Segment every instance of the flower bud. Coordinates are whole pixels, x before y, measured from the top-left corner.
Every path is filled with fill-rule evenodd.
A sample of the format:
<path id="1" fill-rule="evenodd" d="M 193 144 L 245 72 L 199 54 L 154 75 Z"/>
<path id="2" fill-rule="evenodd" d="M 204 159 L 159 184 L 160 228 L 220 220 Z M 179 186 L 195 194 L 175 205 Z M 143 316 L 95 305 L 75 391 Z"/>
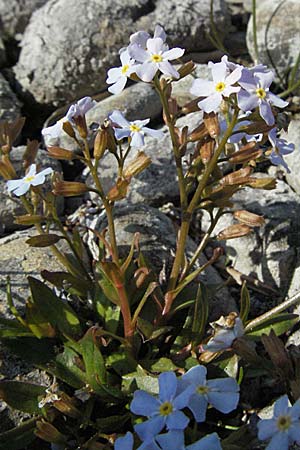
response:
<path id="1" fill-rule="evenodd" d="M 8 155 L 2 155 L 0 162 L 0 175 L 6 180 L 8 180 L 13 179 L 17 177 L 15 170 L 10 161 Z"/>
<path id="2" fill-rule="evenodd" d="M 258 189 L 272 190 L 273 189 L 276 187 L 276 179 L 275 179 L 271 177 L 261 178 L 257 178 L 251 177 L 247 185 L 253 188 Z"/>
<path id="3" fill-rule="evenodd" d="M 238 210 L 240 211 L 235 211 L 233 215 L 239 222 L 243 223 L 251 227 L 261 226 L 265 224 L 265 220 L 263 216 L 260 216 L 245 210 Z"/>
<path id="4" fill-rule="evenodd" d="M 59 195 L 68 197 L 81 195 L 89 191 L 89 189 L 84 183 L 78 182 L 71 182 L 59 180 L 57 180 L 53 182 L 53 187 L 54 187 L 52 191 L 54 195 Z"/>
<path id="5" fill-rule="evenodd" d="M 220 240 L 226 240 L 233 239 L 245 236 L 251 233 L 252 232 L 252 228 L 245 224 L 234 224 L 224 229 L 217 235 L 217 239 Z"/>
<path id="6" fill-rule="evenodd" d="M 107 195 L 107 199 L 111 201 L 115 201 L 120 200 L 125 198 L 127 194 L 129 183 L 130 185 L 130 179 L 120 179 L 122 178 L 118 179 L 116 185 L 111 188 Z"/>
<path id="7" fill-rule="evenodd" d="M 254 142 L 250 142 L 244 146 L 238 151 L 232 154 L 229 159 L 229 162 L 235 164 L 239 164 L 253 160 L 257 159 L 258 158 L 262 155 L 263 151 L 254 147 L 256 147 L 256 143 Z"/>
<path id="8" fill-rule="evenodd" d="M 182 65 L 178 70 L 180 77 L 179 79 L 181 79 L 191 74 L 195 69 L 195 63 L 191 60 Z"/>
<path id="9" fill-rule="evenodd" d="M 80 136 L 84 139 L 86 139 L 88 134 L 88 132 L 86 120 L 85 115 L 79 115 L 77 116 L 73 116 L 73 120 L 75 124 Z"/>
<path id="10" fill-rule="evenodd" d="M 179 108 L 178 109 L 178 104 L 176 100 L 176 99 L 171 97 L 171 98 L 168 99 L 168 105 L 169 111 L 171 118 L 173 118 L 177 115 Z"/>
<path id="11" fill-rule="evenodd" d="M 140 151 L 137 155 L 134 160 L 130 162 L 130 163 L 124 170 L 123 174 L 125 178 L 130 178 L 140 173 L 148 167 L 151 163 L 152 162 L 150 157 L 145 154 L 144 152 Z"/>
<path id="12" fill-rule="evenodd" d="M 65 436 L 56 429 L 53 425 L 48 422 L 42 420 L 36 422 L 36 428 L 35 433 L 38 437 L 47 442 L 58 444 L 65 444 L 66 442 L 66 436 Z"/>
<path id="13" fill-rule="evenodd" d="M 66 121 L 63 122 L 62 127 L 62 128 L 65 132 L 67 134 L 72 138 L 76 138 L 76 135 L 74 130 L 70 122 L 66 120 Z"/>
<path id="14" fill-rule="evenodd" d="M 293 377 L 293 370 L 292 363 L 281 339 L 278 338 L 272 328 L 269 335 L 264 334 L 261 336 L 261 340 L 266 350 L 269 355 L 271 360 L 276 368 L 279 369 L 283 376 L 289 380 Z"/>
<path id="15" fill-rule="evenodd" d="M 210 136 L 214 139 L 220 135 L 220 127 L 219 123 L 218 116 L 216 113 L 212 112 L 210 113 L 204 113 L 204 118 L 203 118 L 205 126 Z"/>
<path id="16" fill-rule="evenodd" d="M 27 214 L 29 215 L 23 215 L 16 217 L 14 222 L 17 224 L 24 225 L 31 225 L 38 224 L 45 220 L 45 218 L 39 215 L 33 215 Z"/>
<path id="17" fill-rule="evenodd" d="M 205 165 L 208 164 L 212 157 L 214 152 L 215 142 L 213 139 L 209 139 L 201 145 L 200 150 L 200 155 L 202 160 Z"/>
<path id="18" fill-rule="evenodd" d="M 26 149 L 23 155 L 23 161 L 24 161 L 23 165 L 25 169 L 26 169 L 34 163 L 36 158 L 39 147 L 39 143 L 37 140 L 33 140 L 33 141 L 28 140 L 27 143 Z"/>
<path id="19" fill-rule="evenodd" d="M 181 110 L 183 114 L 190 114 L 188 113 L 199 111 L 198 102 L 199 102 L 199 98 L 197 98 L 193 100 L 184 105 Z"/>
<path id="20" fill-rule="evenodd" d="M 48 152 L 51 157 L 60 160 L 68 160 L 70 161 L 77 158 L 77 156 L 71 151 L 60 147 L 54 146 L 51 146 L 47 147 Z"/>
<path id="21" fill-rule="evenodd" d="M 53 406 L 63 414 L 73 418 L 77 418 L 81 415 L 80 411 L 76 408 L 74 399 L 70 397 L 65 393 L 64 392 L 60 392 L 58 400 L 53 401 Z"/>
<path id="22" fill-rule="evenodd" d="M 164 77 L 161 77 L 160 80 L 160 87 L 167 99 L 169 100 L 171 96 L 172 90 L 172 86 L 171 82 Z"/>
<path id="23" fill-rule="evenodd" d="M 244 168 L 231 173 L 222 178 L 219 182 L 222 186 L 229 185 L 234 185 L 247 184 L 251 179 L 250 175 L 252 171 L 251 167 L 248 166 Z"/>
<path id="24" fill-rule="evenodd" d="M 94 158 L 99 161 L 102 157 L 108 145 L 108 133 L 106 128 L 100 128 L 97 133 L 95 138 L 94 145 Z"/>
<path id="25" fill-rule="evenodd" d="M 209 134 L 206 127 L 204 123 L 202 123 L 192 131 L 187 138 L 188 142 L 195 142 L 200 140 L 207 136 Z"/>

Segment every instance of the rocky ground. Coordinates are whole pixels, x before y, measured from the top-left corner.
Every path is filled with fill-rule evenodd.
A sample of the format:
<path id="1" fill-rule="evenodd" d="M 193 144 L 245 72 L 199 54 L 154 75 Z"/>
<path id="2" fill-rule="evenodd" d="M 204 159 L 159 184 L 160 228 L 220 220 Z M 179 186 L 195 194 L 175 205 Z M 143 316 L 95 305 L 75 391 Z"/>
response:
<path id="1" fill-rule="evenodd" d="M 161 106 L 151 86 L 135 83 L 118 96 L 107 96 L 106 71 L 118 62 L 118 49 L 127 44 L 129 35 L 140 28 L 152 31 L 154 23 L 160 23 L 166 30 L 170 44 L 186 47 L 187 59 L 193 58 L 197 63 L 197 76 L 205 77 L 207 70 L 206 61 L 219 59 L 223 52 L 214 48 L 208 37 L 211 28 L 209 0 L 113 0 L 83 0 L 71 2 L 64 0 L 0 0 L 0 120 L 13 119 L 21 114 L 27 117 L 25 129 L 13 154 L 14 162 L 19 163 L 27 137 L 41 139 L 40 133 L 44 123 L 50 125 L 63 115 L 70 103 L 86 95 L 91 95 L 100 103 L 87 114 L 88 125 L 92 131 L 95 123 L 101 123 L 112 109 L 121 109 L 129 119 L 150 117 L 155 126 L 160 126 Z M 232 268 L 253 279 L 251 294 L 254 315 L 267 309 L 286 296 L 291 296 L 300 291 L 300 184 L 299 179 L 300 117 L 296 114 L 300 99 L 294 96 L 289 114 L 291 121 L 286 133 L 288 140 L 295 143 L 296 151 L 285 158 L 292 171 L 288 174 L 280 168 L 266 167 L 262 177 L 269 171 L 278 177 L 276 190 L 262 192 L 245 189 L 234 198 L 237 205 L 255 213 L 265 215 L 266 225 L 249 236 L 229 241 L 224 247 Z M 170 138 L 166 133 L 161 145 L 149 138 L 144 151 L 152 158 L 152 165 L 133 181 L 127 200 L 120 203 L 122 213 L 117 220 L 121 245 L 128 245 L 137 227 L 142 234 L 142 244 L 153 254 L 162 248 L 166 262 L 170 258 L 175 241 L 178 194 Z M 20 202 L 8 195 L 4 182 L 0 181 L 0 313 L 6 315 L 6 274 L 11 276 L 13 296 L 21 307 L 27 297 L 26 274 L 38 274 L 43 268 L 58 267 L 48 251 L 26 250 L 25 239 L 33 230 L 22 232 L 14 222 L 14 215 L 23 211 Z M 277 80 L 283 91 L 286 87 L 287 68 L 294 64 L 298 55 L 300 4 L 298 0 L 264 0 L 259 2 L 257 14 L 260 62 L 276 67 Z M 252 32 L 251 0 L 214 0 L 214 24 L 230 55 L 243 61 L 255 60 Z M 100 206 L 92 196 L 61 203 L 59 212 L 63 218 L 69 214 L 85 216 L 85 222 L 99 221 Z M 71 163 L 61 165 L 48 157 L 46 143 L 42 141 L 38 159 L 42 168 L 49 166 L 74 178 L 89 178 L 89 174 Z M 235 301 L 237 290 L 235 286 L 223 288 L 213 307 L 213 317 L 237 308 Z M 30 369 L 18 365 L 20 374 L 15 372 L 16 362 L 9 359 L 2 351 L 0 362 L 0 378 L 13 377 L 29 371 L 28 378 L 32 377 Z M 101 162 L 99 170 L 106 189 L 112 186 L 116 175 L 109 153 Z M 173 93 L 180 105 L 188 100 L 188 87 L 193 77 L 175 83 Z M 195 247 L 198 233 L 207 227 L 207 219 L 205 215 L 196 217 L 190 245 Z M 224 275 L 217 265 L 206 273 L 207 282 L 213 284 L 221 282 Z M 0 410 L 0 430 L 7 428 L 20 419 L 9 417 L 4 405 Z M 65 135 L 56 143 L 65 148 L 74 149 L 73 141 Z M 196 117 L 192 114 L 179 120 L 179 125 L 192 124 Z M 224 216 L 217 230 L 231 224 L 229 216 Z M 299 338 L 296 331 L 293 343 Z"/>

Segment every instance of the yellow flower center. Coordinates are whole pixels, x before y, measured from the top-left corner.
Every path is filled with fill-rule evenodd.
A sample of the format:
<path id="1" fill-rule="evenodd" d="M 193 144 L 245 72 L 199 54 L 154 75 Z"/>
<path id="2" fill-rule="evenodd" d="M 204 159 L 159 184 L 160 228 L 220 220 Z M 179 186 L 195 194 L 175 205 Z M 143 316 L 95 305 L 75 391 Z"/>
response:
<path id="1" fill-rule="evenodd" d="M 159 411 L 160 415 L 165 416 L 166 416 L 172 413 L 173 409 L 173 405 L 169 402 L 165 402 L 163 403 L 162 403 L 159 409 Z"/>
<path id="2" fill-rule="evenodd" d="M 291 417 L 288 415 L 281 415 L 283 416 L 279 416 L 277 422 L 277 427 L 279 430 L 280 431 L 286 431 L 290 428 L 291 424 Z"/>
<path id="3" fill-rule="evenodd" d="M 202 386 L 200 384 L 197 388 L 197 393 L 201 395 L 207 394 L 209 392 L 209 388 L 206 386 Z"/>
<path id="4" fill-rule="evenodd" d="M 129 68 L 129 66 L 130 65 L 126 64 L 122 67 L 121 73 L 123 74 L 121 75 L 125 75 L 127 72 Z"/>
<path id="5" fill-rule="evenodd" d="M 158 63 L 163 61 L 163 57 L 159 54 L 155 54 L 151 55 L 151 58 L 152 62 Z"/>
<path id="6" fill-rule="evenodd" d="M 33 181 L 35 177 L 36 176 L 29 176 L 25 177 L 25 180 L 23 181 L 29 182 Z"/>
<path id="7" fill-rule="evenodd" d="M 224 82 L 218 82 L 215 87 L 215 90 L 218 92 L 220 92 L 224 91 L 224 90 L 226 86 Z"/>
<path id="8" fill-rule="evenodd" d="M 256 89 L 256 94 L 260 99 L 264 99 L 266 96 L 266 92 L 263 88 L 260 88 Z"/>
<path id="9" fill-rule="evenodd" d="M 129 128 L 131 132 L 138 132 L 142 129 L 140 127 L 135 124 L 131 124 Z"/>

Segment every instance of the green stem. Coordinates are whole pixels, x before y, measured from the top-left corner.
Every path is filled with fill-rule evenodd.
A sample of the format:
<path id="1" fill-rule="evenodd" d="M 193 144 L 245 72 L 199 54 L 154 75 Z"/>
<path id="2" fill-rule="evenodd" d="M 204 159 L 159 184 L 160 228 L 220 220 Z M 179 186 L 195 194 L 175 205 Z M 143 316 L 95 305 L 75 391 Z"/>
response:
<path id="1" fill-rule="evenodd" d="M 175 289 L 181 268 L 185 250 L 186 242 L 193 213 L 199 202 L 201 196 L 207 184 L 208 180 L 216 165 L 221 154 L 224 149 L 228 139 L 231 135 L 238 118 L 238 110 L 236 107 L 232 120 L 225 133 L 206 169 L 201 179 L 190 203 L 185 212 L 179 233 L 176 253 L 169 281 L 168 292 Z M 165 305 L 163 315 L 167 314 L 170 310 L 173 300 L 172 296 L 169 295 Z"/>
<path id="2" fill-rule="evenodd" d="M 295 84 L 287 89 L 281 93 L 280 92 L 279 97 L 283 98 L 288 96 L 289 94 L 295 90 L 300 87 L 300 80 L 298 80 Z"/>

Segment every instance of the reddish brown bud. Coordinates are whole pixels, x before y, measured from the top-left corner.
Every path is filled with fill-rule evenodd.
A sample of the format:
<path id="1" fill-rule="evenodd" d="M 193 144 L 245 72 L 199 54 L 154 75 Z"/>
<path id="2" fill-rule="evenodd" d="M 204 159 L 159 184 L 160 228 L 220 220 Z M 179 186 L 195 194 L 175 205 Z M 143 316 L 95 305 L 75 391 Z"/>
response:
<path id="1" fill-rule="evenodd" d="M 62 128 L 65 132 L 67 134 L 72 138 L 76 138 L 76 135 L 74 130 L 70 122 L 66 120 L 66 121 L 63 122 L 62 127 Z"/>
<path id="2" fill-rule="evenodd" d="M 253 188 L 258 189 L 272 190 L 273 189 L 276 187 L 276 179 L 272 178 L 273 177 L 257 178 L 251 177 L 247 185 Z"/>
<path id="3" fill-rule="evenodd" d="M 199 98 L 198 98 L 189 102 L 182 107 L 182 112 L 185 114 L 190 114 L 188 113 L 199 111 L 198 102 L 199 104 Z"/>
<path id="4" fill-rule="evenodd" d="M 41 421 L 37 421 L 36 424 L 36 428 L 35 432 L 36 436 L 37 436 L 47 442 L 59 444 L 65 444 L 66 442 L 66 437 L 61 433 L 51 424 L 50 423 L 43 420 Z"/>
<path id="5" fill-rule="evenodd" d="M 149 156 L 147 156 L 144 152 L 140 151 L 137 155 L 134 160 L 130 162 L 130 163 L 124 170 L 123 174 L 125 178 L 130 178 L 140 173 L 144 170 L 151 164 L 151 160 Z"/>
<path id="6" fill-rule="evenodd" d="M 236 224 L 228 227 L 224 229 L 217 235 L 217 239 L 220 240 L 227 240 L 242 237 L 247 235 L 251 233 L 252 232 L 252 228 L 245 224 Z"/>
<path id="7" fill-rule="evenodd" d="M 207 136 L 209 134 L 206 127 L 204 123 L 201 123 L 200 125 L 193 130 L 192 131 L 189 135 L 188 138 L 188 142 L 195 142 L 200 140 Z"/>
<path id="8" fill-rule="evenodd" d="M 0 174 L 5 180 L 9 180 L 17 177 L 15 170 L 10 161 L 8 155 L 4 154 L 6 155 L 2 155 L 0 162 Z"/>
<path id="9" fill-rule="evenodd" d="M 33 140 L 33 141 L 28 140 L 26 149 L 23 155 L 23 161 L 24 161 L 23 165 L 26 170 L 30 165 L 34 163 L 36 158 L 39 147 L 39 143 L 37 140 Z"/>
<path id="10" fill-rule="evenodd" d="M 265 224 L 265 219 L 261 216 L 255 214 L 245 210 L 234 211 L 234 217 L 242 223 L 243 223 L 251 227 L 261 226 Z"/>
<path id="11" fill-rule="evenodd" d="M 201 145 L 200 150 L 200 155 L 202 160 L 204 164 L 208 164 L 211 159 L 213 155 L 215 146 L 215 142 L 213 139 L 209 139 Z"/>
<path id="12" fill-rule="evenodd" d="M 185 63 L 180 67 L 178 71 L 181 79 L 191 74 L 195 69 L 195 63 L 191 60 Z"/>
<path id="13" fill-rule="evenodd" d="M 96 160 L 100 160 L 102 157 L 105 151 L 108 147 L 108 133 L 107 129 L 103 127 L 104 128 L 99 129 L 96 135 L 94 143 L 94 156 Z"/>
<path id="14" fill-rule="evenodd" d="M 233 163 L 234 164 L 238 164 L 250 161 L 250 160 L 254 160 L 258 158 L 263 154 L 262 150 L 255 148 L 256 144 L 255 142 L 250 142 L 244 146 L 238 151 L 232 154 L 230 158 L 229 157 L 229 162 Z"/>
<path id="15" fill-rule="evenodd" d="M 250 175 L 252 171 L 251 167 L 248 166 L 244 168 L 231 173 L 222 178 L 219 182 L 222 186 L 229 185 L 234 185 L 247 184 L 251 179 Z"/>
<path id="16" fill-rule="evenodd" d="M 116 185 L 111 188 L 107 195 L 107 199 L 111 201 L 115 201 L 120 200 L 126 197 L 128 189 L 128 187 L 130 183 L 130 179 L 118 179 Z"/>
<path id="17" fill-rule="evenodd" d="M 54 195 L 59 195 L 68 197 L 81 195 L 89 191 L 89 189 L 84 183 L 76 182 L 71 182 L 59 180 L 55 180 L 53 184 L 54 188 L 52 192 L 53 192 Z"/>
<path id="18" fill-rule="evenodd" d="M 77 158 L 77 155 L 73 152 L 69 150 L 60 147 L 54 146 L 51 146 L 47 147 L 48 152 L 51 157 L 60 160 L 72 160 Z"/>
<path id="19" fill-rule="evenodd" d="M 204 113 L 204 118 L 203 118 L 205 126 L 210 136 L 215 139 L 217 137 L 220 135 L 220 127 L 219 123 L 218 116 L 216 113 L 212 112 L 210 113 Z"/>

